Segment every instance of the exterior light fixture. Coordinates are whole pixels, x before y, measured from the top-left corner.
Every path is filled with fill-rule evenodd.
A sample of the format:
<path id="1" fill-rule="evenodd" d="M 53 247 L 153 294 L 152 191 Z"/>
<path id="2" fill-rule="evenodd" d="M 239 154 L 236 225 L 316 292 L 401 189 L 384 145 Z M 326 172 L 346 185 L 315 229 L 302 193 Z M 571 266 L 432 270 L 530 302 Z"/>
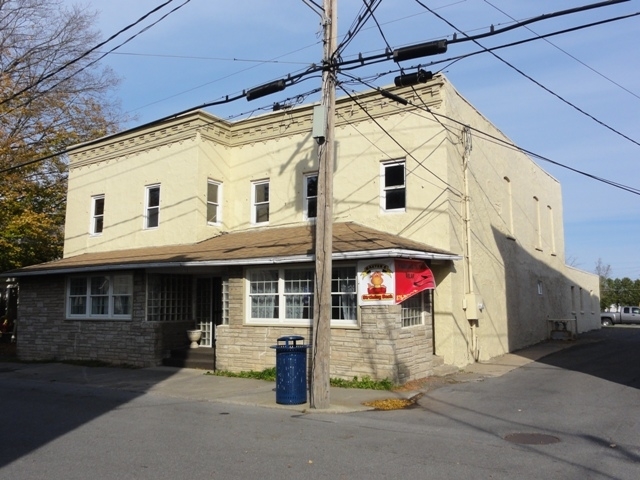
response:
<path id="1" fill-rule="evenodd" d="M 441 40 L 433 41 L 397 49 L 393 51 L 393 60 L 396 62 L 422 57 L 440 54 L 447 52 L 447 42 L 446 38 Z"/>
<path id="2" fill-rule="evenodd" d="M 415 85 L 419 83 L 425 83 L 434 77 L 431 71 L 426 71 L 421 69 L 414 73 L 410 74 L 402 75 L 395 77 L 394 82 L 397 87 L 401 87 Z"/>
<path id="3" fill-rule="evenodd" d="M 285 89 L 286 85 L 284 80 L 278 80 L 254 88 L 247 91 L 246 95 L 246 99 L 249 101 L 259 98 L 281 91 Z"/>

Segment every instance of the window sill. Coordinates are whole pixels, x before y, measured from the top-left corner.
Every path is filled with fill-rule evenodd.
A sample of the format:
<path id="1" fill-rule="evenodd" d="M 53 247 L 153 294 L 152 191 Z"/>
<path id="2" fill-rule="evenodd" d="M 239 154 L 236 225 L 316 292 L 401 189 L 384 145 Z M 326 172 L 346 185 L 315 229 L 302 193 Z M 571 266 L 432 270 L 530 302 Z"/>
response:
<path id="1" fill-rule="evenodd" d="M 269 321 L 260 322 L 253 320 L 244 323 L 243 326 L 250 327 L 269 327 L 292 328 L 307 328 L 312 327 L 312 320 L 307 323 L 289 321 L 285 322 Z M 351 322 L 341 321 L 332 321 L 330 327 L 333 329 L 359 329 L 360 325 L 355 321 Z"/>
<path id="2" fill-rule="evenodd" d="M 65 321 L 86 321 L 109 322 L 114 321 L 119 322 L 128 322 L 132 321 L 132 318 L 112 317 L 97 317 L 81 316 L 76 317 L 65 317 Z"/>

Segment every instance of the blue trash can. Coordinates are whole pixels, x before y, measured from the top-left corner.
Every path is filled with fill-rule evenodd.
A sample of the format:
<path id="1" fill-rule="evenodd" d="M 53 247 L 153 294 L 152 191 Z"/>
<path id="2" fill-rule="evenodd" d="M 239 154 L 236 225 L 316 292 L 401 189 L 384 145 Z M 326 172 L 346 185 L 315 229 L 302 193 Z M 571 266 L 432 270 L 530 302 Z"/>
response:
<path id="1" fill-rule="evenodd" d="M 307 350 L 310 346 L 298 343 L 304 341 L 303 336 L 287 336 L 278 338 L 278 344 L 270 347 L 276 349 L 276 403 L 288 405 L 302 404 L 307 402 Z"/>

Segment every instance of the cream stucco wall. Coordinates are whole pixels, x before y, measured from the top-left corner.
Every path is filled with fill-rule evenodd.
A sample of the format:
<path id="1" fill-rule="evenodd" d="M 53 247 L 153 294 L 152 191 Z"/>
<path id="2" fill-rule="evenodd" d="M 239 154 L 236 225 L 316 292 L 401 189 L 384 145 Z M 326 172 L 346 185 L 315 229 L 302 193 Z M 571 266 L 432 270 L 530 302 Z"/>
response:
<path id="1" fill-rule="evenodd" d="M 466 260 L 432 265 L 438 285 L 434 296 L 435 352 L 449 363 L 462 366 L 476 360 L 483 360 L 545 339 L 547 317 L 567 316 L 572 312 L 571 286 L 593 291 L 589 274 L 568 272 L 564 264 L 561 187 L 558 182 L 524 154 L 495 140 L 509 140 L 463 98 L 439 75 L 427 84 L 395 91 L 412 103 L 404 107 L 373 92 L 360 95 L 356 106 L 350 99 L 339 99 L 336 114 L 336 158 L 334 166 L 334 221 L 353 221 L 464 256 Z M 268 180 L 270 185 L 270 226 L 284 226 L 303 222 L 303 174 L 317 171 L 317 144 L 311 136 L 312 106 L 308 105 L 229 123 L 201 111 L 153 126 L 111 137 L 95 145 L 87 145 L 71 155 L 65 248 L 65 256 L 98 251 L 197 242 L 224 231 L 251 229 L 251 190 L 253 181 Z M 403 158 L 406 163 L 407 211 L 387 214 L 380 208 L 380 162 Z M 160 227 L 150 230 L 143 229 L 145 185 L 161 184 Z M 206 225 L 206 187 L 208 178 L 222 183 L 222 222 L 216 226 Z M 102 235 L 89 235 L 91 196 L 105 194 L 105 227 Z M 586 330 L 595 323 L 590 319 L 583 322 Z M 470 126 L 470 136 L 463 135 L 464 126 Z M 465 158 L 465 145 L 472 147 Z M 482 309 L 471 308 L 482 302 Z M 468 166 L 465 176 L 464 157 Z"/>
<path id="2" fill-rule="evenodd" d="M 450 215 L 452 232 L 450 246 L 455 252 L 456 244 L 469 258 L 456 264 L 458 275 L 452 276 L 451 317 L 436 326 L 436 351 L 449 363 L 461 365 L 478 360 L 482 361 L 544 340 L 547 334 L 547 318 L 571 317 L 571 284 L 578 284 L 592 291 L 592 276 L 584 272 L 571 275 L 564 263 L 564 236 L 562 218 L 562 196 L 560 184 L 525 154 L 507 146 L 499 140 L 510 143 L 509 139 L 497 129 L 456 92 L 450 84 L 444 83 L 445 112 L 448 117 L 470 127 L 469 138 L 452 139 L 449 149 L 449 179 L 453 191 L 468 193 L 470 234 L 466 250 L 464 201 L 451 201 Z M 465 142 L 472 146 L 468 154 L 467 189 L 464 180 L 463 155 Z M 477 312 L 473 308 L 463 309 L 470 298 L 484 307 Z M 453 125 L 453 131 L 460 132 L 460 126 L 443 119 L 444 124 Z"/>

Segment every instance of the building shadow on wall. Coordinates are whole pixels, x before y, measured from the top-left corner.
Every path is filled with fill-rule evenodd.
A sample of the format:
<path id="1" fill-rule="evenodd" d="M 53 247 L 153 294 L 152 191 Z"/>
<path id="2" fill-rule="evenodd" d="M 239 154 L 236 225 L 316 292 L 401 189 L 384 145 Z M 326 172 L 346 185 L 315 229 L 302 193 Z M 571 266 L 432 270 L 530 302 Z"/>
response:
<path id="1" fill-rule="evenodd" d="M 561 260 L 555 253 L 536 249 L 535 256 L 522 246 L 518 240 L 492 227 L 493 233 L 498 255 L 491 260 L 496 267 L 486 275 L 491 275 L 495 272 L 504 272 L 504 279 L 496 279 L 496 284 L 490 288 L 502 286 L 505 291 L 506 332 L 501 334 L 497 325 L 500 312 L 494 312 L 490 303 L 486 304 L 486 318 L 496 317 L 495 323 L 485 321 L 484 325 L 495 330 L 491 333 L 502 337 L 507 344 L 502 346 L 508 353 L 549 339 L 551 330 L 558 327 L 552 323 L 554 319 L 576 319 L 577 332 L 584 332 L 599 327 L 599 319 L 595 326 L 593 319 L 600 313 L 592 311 L 597 299 L 588 289 L 576 284 L 576 280 L 568 277 L 566 267 L 560 264 Z M 579 293 L 585 296 L 582 300 L 575 298 Z M 569 328 L 576 328 L 568 323 Z"/>

